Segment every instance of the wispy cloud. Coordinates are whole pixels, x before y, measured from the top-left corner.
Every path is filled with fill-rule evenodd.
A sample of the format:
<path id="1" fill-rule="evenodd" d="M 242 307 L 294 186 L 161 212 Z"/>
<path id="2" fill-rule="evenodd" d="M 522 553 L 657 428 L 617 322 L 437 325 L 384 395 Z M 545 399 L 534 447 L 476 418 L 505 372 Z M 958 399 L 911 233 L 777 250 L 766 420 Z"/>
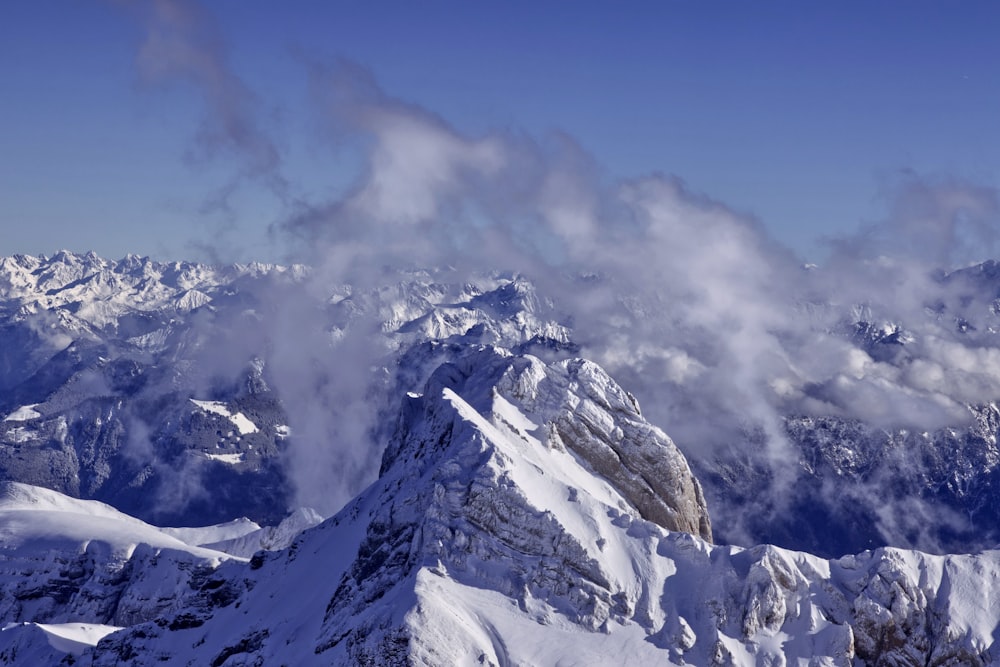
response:
<path id="1" fill-rule="evenodd" d="M 783 426 L 787 415 L 831 415 L 860 418 L 875 426 L 931 429 L 968 420 L 967 403 L 1000 397 L 1000 359 L 994 347 L 995 316 L 983 291 L 967 281 L 944 280 L 942 271 L 996 253 L 1000 207 L 995 189 L 956 180 L 905 174 L 887 190 L 887 217 L 851 237 L 833 240 L 829 262 L 809 269 L 755 220 L 690 189 L 678 177 L 654 174 L 623 181 L 611 179 L 575 140 L 560 133 L 535 138 L 506 128 L 470 137 L 436 114 L 386 93 L 364 66 L 344 60 L 328 65 L 310 64 L 311 97 L 335 153 L 348 144 L 362 153 L 361 167 L 346 192 L 323 201 L 294 200 L 293 212 L 272 227 L 273 234 L 289 241 L 315 270 L 307 284 L 275 292 L 265 334 L 273 346 L 271 369 L 299 434 L 287 462 L 305 503 L 347 499 L 376 469 L 378 446 L 370 437 L 380 415 L 369 396 L 385 383 L 386 342 L 378 336 L 378 310 L 346 327 L 330 329 L 331 286 L 352 284 L 357 295 L 395 279 L 400 269 L 451 267 L 456 282 L 490 269 L 520 271 L 552 298 L 584 350 L 640 398 L 646 414 L 678 441 L 689 455 L 707 462 L 743 450 L 767 468 L 771 491 L 743 508 L 747 513 L 779 511 L 802 466 Z M 258 99 L 229 68 L 217 33 L 203 13 L 187 3 L 162 1 L 150 4 L 148 35 L 138 58 L 143 77 L 156 82 L 188 81 L 206 100 L 206 118 L 196 140 L 203 155 L 231 160 L 238 174 L 285 193 L 280 150 L 261 128 Z M 905 345 L 877 350 L 852 334 L 860 321 L 877 330 L 905 332 Z"/>
<path id="2" fill-rule="evenodd" d="M 282 172 L 282 154 L 265 120 L 263 102 L 230 65 L 225 44 L 210 13 L 197 3 L 186 0 L 151 0 L 137 4 L 135 8 L 142 21 L 145 33 L 136 58 L 139 79 L 144 85 L 162 87 L 188 87 L 202 103 L 202 118 L 187 153 L 187 159 L 193 164 L 222 163 L 235 170 L 229 179 L 211 189 L 200 207 L 201 212 L 222 223 L 221 231 L 233 228 L 236 224 L 233 200 L 245 185 L 266 189 L 281 201 L 287 201 L 291 195 L 289 184 Z M 198 244 L 199 249 L 213 253 L 212 245 Z"/>

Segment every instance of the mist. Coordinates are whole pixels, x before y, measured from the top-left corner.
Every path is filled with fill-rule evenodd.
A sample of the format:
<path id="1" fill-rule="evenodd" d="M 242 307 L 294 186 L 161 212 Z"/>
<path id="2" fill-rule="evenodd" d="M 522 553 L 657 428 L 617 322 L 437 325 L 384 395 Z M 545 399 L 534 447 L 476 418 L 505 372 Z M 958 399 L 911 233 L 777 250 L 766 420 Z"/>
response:
<path id="1" fill-rule="evenodd" d="M 927 431 L 970 423 L 969 405 L 1000 399 L 1000 350 L 996 346 L 997 317 L 990 287 L 952 273 L 997 255 L 1000 199 L 994 189 L 954 178 L 903 171 L 882 186 L 884 217 L 860 226 L 853 236 L 827 240 L 828 256 L 811 265 L 770 236 L 762 222 L 692 188 L 675 174 L 612 176 L 573 138 L 559 131 L 538 137 L 506 127 L 477 135 L 465 134 L 437 114 L 386 92 L 367 68 L 353 61 L 306 62 L 312 111 L 321 120 L 315 141 L 335 159 L 345 150 L 360 151 L 360 165 L 349 187 L 325 200 L 307 199 L 281 176 L 282 150 L 255 118 L 259 97 L 230 69 L 210 21 L 191 4 L 164 1 L 152 3 L 154 17 L 137 63 L 142 74 L 158 81 L 187 82 L 204 101 L 205 121 L 193 134 L 201 155 L 233 165 L 233 184 L 249 183 L 271 189 L 285 213 L 270 226 L 275 243 L 287 249 L 288 262 L 309 265 L 308 278 L 258 294 L 262 316 L 253 348 L 267 349 L 269 375 L 288 412 L 293 433 L 285 466 L 297 490 L 296 503 L 333 512 L 376 476 L 391 400 L 380 396 L 393 385 L 393 364 L 399 343 L 386 333 L 386 312 L 361 300 L 419 270 L 445 270 L 452 285 L 474 282 L 493 271 L 513 272 L 530 280 L 585 356 L 599 363 L 638 398 L 648 419 L 665 430 L 701 469 L 743 452 L 766 470 L 764 494 L 724 513 L 730 537 L 740 537 L 742 516 L 782 513 L 788 501 L 787 488 L 801 476 L 800 454 L 788 438 L 786 418 L 833 416 L 859 420 L 875 428 Z M 887 539 L 904 539 L 887 509 L 876 528 Z M 914 517 L 937 516 L 935 509 L 914 499 Z"/>

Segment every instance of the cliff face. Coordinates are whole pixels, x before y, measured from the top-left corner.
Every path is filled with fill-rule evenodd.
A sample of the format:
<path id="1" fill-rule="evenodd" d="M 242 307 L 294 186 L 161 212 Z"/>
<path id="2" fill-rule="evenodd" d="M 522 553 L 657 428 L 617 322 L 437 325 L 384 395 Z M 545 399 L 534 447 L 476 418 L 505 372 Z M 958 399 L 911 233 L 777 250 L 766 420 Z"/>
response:
<path id="1" fill-rule="evenodd" d="M 712 539 L 711 526 L 701 487 L 692 474 L 684 457 L 664 433 L 644 420 L 636 399 L 620 387 L 596 364 L 580 359 L 568 360 L 546 367 L 536 359 L 528 358 L 514 362 L 497 385 L 498 394 L 531 418 L 541 423 L 548 447 L 564 447 L 579 457 L 590 470 L 613 485 L 640 513 L 642 517 L 670 530 L 692 533 L 708 541 Z"/>

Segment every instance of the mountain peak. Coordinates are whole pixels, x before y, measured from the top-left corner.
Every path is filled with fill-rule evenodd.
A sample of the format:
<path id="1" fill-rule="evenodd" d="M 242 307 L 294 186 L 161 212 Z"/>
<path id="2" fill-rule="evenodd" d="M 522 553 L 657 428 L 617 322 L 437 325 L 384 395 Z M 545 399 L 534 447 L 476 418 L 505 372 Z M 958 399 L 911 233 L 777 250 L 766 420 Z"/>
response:
<path id="1" fill-rule="evenodd" d="M 663 433 L 643 420 L 631 399 L 598 366 L 578 358 L 551 364 L 486 346 L 439 367 L 428 380 L 422 394 L 410 394 L 402 408 L 396 432 L 385 452 L 380 480 L 364 497 L 338 515 L 353 516 L 365 505 L 373 508 L 357 559 L 345 573 L 327 607 L 318 653 L 331 652 L 333 662 L 391 661 L 389 635 L 371 631 L 393 621 L 402 595 L 419 587 L 425 572 L 445 573 L 460 583 L 514 597 L 524 606 L 539 605 L 560 609 L 574 622 L 595 632 L 612 618 L 628 617 L 630 605 L 619 599 L 618 558 L 627 558 L 608 536 L 621 526 L 653 522 L 672 530 L 688 530 L 710 538 L 710 524 L 701 491 L 682 456 Z M 410 650 L 419 653 L 439 629 L 440 618 L 427 620 L 435 629 L 420 633 L 397 627 L 411 642 Z M 611 458 L 617 459 L 624 472 L 612 471 Z M 582 419 L 583 428 L 573 430 L 568 423 Z M 460 643 L 475 643 L 477 638 L 467 635 Z M 651 487 L 643 477 L 660 479 Z"/>
<path id="2" fill-rule="evenodd" d="M 710 522 L 700 484 L 693 476 L 683 455 L 663 432 L 642 419 L 637 402 L 595 363 L 577 358 L 547 364 L 532 355 L 515 355 L 500 348 L 486 346 L 438 368 L 431 376 L 422 395 L 408 396 L 394 437 L 384 453 L 381 473 L 386 474 L 397 461 L 410 466 L 414 460 L 425 459 L 427 452 L 413 449 L 425 447 L 428 442 L 443 442 L 443 433 L 433 433 L 416 441 L 407 435 L 425 430 L 427 423 L 440 430 L 440 402 L 466 406 L 462 414 L 487 430 L 494 429 L 539 448 L 570 452 L 587 470 L 609 483 L 639 515 L 669 530 L 687 531 L 711 541 Z"/>

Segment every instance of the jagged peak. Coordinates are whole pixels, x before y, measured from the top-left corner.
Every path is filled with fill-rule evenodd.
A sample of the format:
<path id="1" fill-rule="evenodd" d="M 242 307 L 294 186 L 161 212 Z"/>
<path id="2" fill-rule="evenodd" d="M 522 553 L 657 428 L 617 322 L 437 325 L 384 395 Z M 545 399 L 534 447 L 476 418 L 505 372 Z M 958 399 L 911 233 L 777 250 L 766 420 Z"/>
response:
<path id="1" fill-rule="evenodd" d="M 114 271 L 120 273 L 127 273 L 131 274 L 139 272 L 144 272 L 152 268 L 155 264 L 151 258 L 147 256 L 140 256 L 135 254 L 129 253 L 115 264 Z"/>
<path id="2" fill-rule="evenodd" d="M 77 263 L 80 258 L 76 253 L 67 249 L 59 249 L 50 259 L 51 262 L 72 263 Z"/>
<path id="3" fill-rule="evenodd" d="M 513 275 L 494 288 L 472 298 L 470 302 L 473 306 L 490 310 L 502 317 L 509 317 L 520 312 L 531 314 L 537 313 L 541 310 L 542 304 L 538 297 L 534 284 L 525 277 L 518 275 Z"/>
<path id="4" fill-rule="evenodd" d="M 489 422 L 533 422 L 539 446 L 572 451 L 597 475 L 608 482 L 643 517 L 668 529 L 691 532 L 711 541 L 710 522 L 702 491 L 682 454 L 663 432 L 642 419 L 637 402 L 594 362 L 578 358 L 547 363 L 530 355 L 515 355 L 502 348 L 483 346 L 439 367 L 430 375 L 422 394 L 406 397 L 395 434 L 384 452 L 381 470 L 383 476 L 398 465 L 426 469 L 438 463 L 436 456 L 444 453 L 453 429 L 454 395 Z M 514 416 L 505 415 L 504 409 L 513 410 Z"/>

